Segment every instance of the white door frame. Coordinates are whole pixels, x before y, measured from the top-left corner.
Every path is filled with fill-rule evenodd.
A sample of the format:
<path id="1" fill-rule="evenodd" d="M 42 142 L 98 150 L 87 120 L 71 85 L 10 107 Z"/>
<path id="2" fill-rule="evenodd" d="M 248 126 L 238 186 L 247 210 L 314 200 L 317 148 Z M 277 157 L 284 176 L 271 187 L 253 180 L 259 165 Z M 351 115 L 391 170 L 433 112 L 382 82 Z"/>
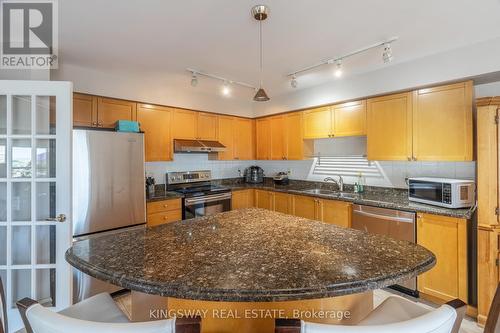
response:
<path id="1" fill-rule="evenodd" d="M 56 181 L 56 214 L 66 214 L 66 221 L 62 223 L 42 221 L 37 221 L 34 186 L 31 189 L 31 203 L 32 207 L 31 222 L 31 265 L 14 265 L 18 268 L 31 270 L 31 293 L 30 297 L 35 299 L 36 288 L 35 273 L 36 269 L 56 268 L 56 306 L 53 310 L 58 310 L 68 307 L 71 303 L 72 282 L 70 265 L 65 261 L 65 253 L 72 243 L 72 156 L 72 126 L 73 86 L 71 82 L 55 81 L 26 81 L 0 80 L 0 95 L 7 95 L 7 135 L 0 135 L 0 137 L 8 140 L 18 138 L 32 139 L 32 152 L 36 146 L 35 139 L 56 139 L 56 178 L 49 178 L 37 179 L 34 172 L 28 181 L 34 185 L 37 181 Z M 56 225 L 56 249 L 55 264 L 40 265 L 35 263 L 36 253 L 34 234 L 34 225 L 51 225 Z M 56 96 L 56 135 L 36 135 L 36 128 L 35 113 L 36 109 L 35 96 Z M 11 113 L 12 95 L 31 96 L 31 115 L 32 122 L 30 135 L 11 135 L 12 119 Z M 12 275 L 10 271 L 14 266 L 11 262 L 11 233 L 7 231 L 7 265 L 0 268 L 7 270 L 7 281 L 4 281 L 7 301 L 9 326 L 9 331 L 13 332 L 23 326 L 17 310 L 9 307 L 12 303 Z M 0 181 L 7 181 L 7 229 L 12 226 L 11 213 L 11 192 L 10 188 L 11 180 L 11 146 L 9 142 L 6 149 L 7 161 L 7 178 Z M 32 171 L 36 161 L 32 158 Z M 31 155 L 36 158 L 35 153 Z"/>

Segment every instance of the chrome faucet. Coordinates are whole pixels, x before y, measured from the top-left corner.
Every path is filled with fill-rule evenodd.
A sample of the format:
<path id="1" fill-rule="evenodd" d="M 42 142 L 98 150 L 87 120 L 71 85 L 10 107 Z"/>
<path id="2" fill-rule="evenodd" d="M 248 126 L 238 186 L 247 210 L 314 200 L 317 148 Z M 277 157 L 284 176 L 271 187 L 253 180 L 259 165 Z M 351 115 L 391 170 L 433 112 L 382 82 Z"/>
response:
<path id="1" fill-rule="evenodd" d="M 329 181 L 333 182 L 338 185 L 340 191 L 342 192 L 344 191 L 344 187 L 343 178 L 341 175 L 335 175 L 339 177 L 339 180 L 337 181 L 331 177 L 326 177 L 324 180 L 324 182 L 328 182 Z"/>

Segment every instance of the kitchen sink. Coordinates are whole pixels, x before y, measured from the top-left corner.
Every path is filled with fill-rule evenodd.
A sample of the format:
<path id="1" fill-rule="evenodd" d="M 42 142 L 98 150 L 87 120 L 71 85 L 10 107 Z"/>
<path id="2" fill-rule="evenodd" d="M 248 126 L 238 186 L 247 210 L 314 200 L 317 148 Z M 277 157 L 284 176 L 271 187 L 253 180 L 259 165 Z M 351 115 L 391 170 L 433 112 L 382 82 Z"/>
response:
<path id="1" fill-rule="evenodd" d="M 336 195 L 337 193 L 337 192 L 329 190 L 319 189 L 311 189 L 307 190 L 301 190 L 300 192 L 311 194 L 322 195 Z"/>
<path id="2" fill-rule="evenodd" d="M 358 198 L 358 195 L 357 194 L 342 192 L 338 193 L 337 192 L 338 197 L 348 199 L 353 199 L 353 200 Z"/>

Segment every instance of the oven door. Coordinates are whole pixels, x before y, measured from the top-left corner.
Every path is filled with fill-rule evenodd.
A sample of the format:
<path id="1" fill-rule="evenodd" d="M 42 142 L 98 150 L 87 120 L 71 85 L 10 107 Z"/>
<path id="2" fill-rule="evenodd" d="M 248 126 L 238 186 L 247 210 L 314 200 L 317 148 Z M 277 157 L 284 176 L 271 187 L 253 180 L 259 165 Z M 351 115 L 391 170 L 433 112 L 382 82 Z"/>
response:
<path id="1" fill-rule="evenodd" d="M 197 217 L 212 215 L 222 212 L 231 210 L 231 192 L 226 193 L 214 194 L 202 196 L 189 198 L 185 198 L 184 200 L 183 219 L 189 219 Z"/>
<path id="2" fill-rule="evenodd" d="M 443 200 L 443 183 L 439 182 L 434 182 L 414 180 L 409 179 L 409 199 L 413 201 L 432 204 L 442 204 Z"/>

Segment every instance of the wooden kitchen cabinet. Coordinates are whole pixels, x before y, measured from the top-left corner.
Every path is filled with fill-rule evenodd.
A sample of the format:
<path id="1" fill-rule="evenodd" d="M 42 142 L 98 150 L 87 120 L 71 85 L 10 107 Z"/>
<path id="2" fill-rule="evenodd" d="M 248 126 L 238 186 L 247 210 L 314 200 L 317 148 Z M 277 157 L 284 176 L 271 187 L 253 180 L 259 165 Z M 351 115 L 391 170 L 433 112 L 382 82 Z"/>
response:
<path id="1" fill-rule="evenodd" d="M 115 123 L 119 120 L 129 120 L 134 121 L 137 119 L 136 114 L 136 103 L 128 101 L 108 98 L 98 97 L 97 100 L 97 126 L 101 128 L 115 128 Z"/>
<path id="2" fill-rule="evenodd" d="M 285 116 L 277 116 L 269 118 L 270 124 L 270 142 L 267 143 L 271 145 L 270 152 L 270 160 L 285 160 L 287 154 L 286 150 L 285 135 Z"/>
<path id="3" fill-rule="evenodd" d="M 256 119 L 256 160 L 269 160 L 271 157 L 271 119 L 267 118 Z"/>
<path id="4" fill-rule="evenodd" d="M 181 109 L 173 109 L 172 116 L 172 126 L 171 131 L 172 139 L 196 139 L 198 135 L 197 134 L 198 128 L 197 121 L 198 119 L 197 112 Z"/>
<path id="5" fill-rule="evenodd" d="M 217 140 L 217 135 L 218 115 L 201 112 L 197 112 L 197 139 L 204 140 L 213 140 L 213 141 Z"/>
<path id="6" fill-rule="evenodd" d="M 177 221 L 182 219 L 182 204 L 180 198 L 151 202 L 148 202 L 146 207 L 147 213 L 147 226 L 151 226 L 150 227 L 166 223 Z"/>
<path id="7" fill-rule="evenodd" d="M 218 116 L 218 141 L 223 144 L 227 149 L 223 152 L 218 152 L 218 160 L 233 160 L 235 153 L 235 133 L 239 133 L 235 129 L 235 121 L 234 117 L 226 116 Z"/>
<path id="8" fill-rule="evenodd" d="M 172 150 L 171 127 L 172 123 L 171 118 L 171 109 L 166 107 L 158 106 L 147 104 L 138 104 L 137 109 L 137 120 L 140 124 L 140 128 L 144 133 L 145 159 L 146 162 L 160 161 L 172 161 Z"/>
<path id="9" fill-rule="evenodd" d="M 272 192 L 264 190 L 255 190 L 255 205 L 257 208 L 261 208 L 271 210 L 273 210 L 273 197 Z"/>
<path id="10" fill-rule="evenodd" d="M 85 94 L 73 93 L 73 126 L 92 127 L 97 127 L 97 97 L 95 96 Z"/>
<path id="11" fill-rule="evenodd" d="M 304 124 L 304 139 L 311 139 L 326 138 L 331 137 L 332 131 L 332 114 L 330 106 L 327 106 L 304 111 L 303 110 Z"/>
<path id="12" fill-rule="evenodd" d="M 467 220 L 463 219 L 419 213 L 417 216 L 417 243 L 426 248 L 435 254 L 437 261 L 436 265 L 430 270 L 418 276 L 418 289 L 423 295 L 440 301 L 445 302 L 458 298 L 467 303 L 468 299 L 467 256 Z"/>
<path id="13" fill-rule="evenodd" d="M 237 160 L 253 160 L 255 157 L 255 121 L 251 119 L 247 119 L 241 118 L 236 117 L 234 121 L 234 133 L 238 133 L 234 137 L 234 154 L 233 158 Z"/>
<path id="14" fill-rule="evenodd" d="M 365 99 L 360 101 L 349 102 L 332 106 L 333 132 L 333 137 L 354 136 L 361 136 L 366 135 L 366 103 Z"/>
<path id="15" fill-rule="evenodd" d="M 339 201 L 333 200 L 319 199 L 319 215 L 317 219 L 327 223 L 331 223 L 340 226 L 348 228 L 351 227 L 352 204 L 348 202 Z"/>
<path id="16" fill-rule="evenodd" d="M 317 219 L 319 207 L 318 208 L 319 199 L 313 197 L 307 196 L 293 195 L 293 215 L 306 218 L 315 220 Z"/>
<path id="17" fill-rule="evenodd" d="M 295 113 L 290 113 L 285 116 L 285 124 L 286 158 L 288 160 L 302 160 L 313 155 L 314 147 L 314 142 L 310 140 L 304 141 L 304 129 L 303 112 L 293 112 Z"/>
<path id="18" fill-rule="evenodd" d="M 256 206 L 254 205 L 254 201 L 255 191 L 252 189 L 245 189 L 241 190 L 234 190 L 232 193 L 232 208 L 233 210 L 237 209 L 250 208 Z"/>
<path id="19" fill-rule="evenodd" d="M 293 212 L 293 196 L 289 194 L 285 193 L 276 192 L 272 192 L 273 200 L 273 209 L 274 211 L 279 212 L 286 214 L 292 214 Z"/>
<path id="20" fill-rule="evenodd" d="M 402 93 L 369 99 L 367 102 L 367 156 L 368 160 L 412 160 L 412 93 Z"/>
<path id="21" fill-rule="evenodd" d="M 472 137 L 473 117 L 472 113 L 473 93 L 473 85 L 471 81 L 417 90 L 413 94 L 413 158 L 420 161 L 471 161 L 473 157 L 473 141 Z"/>

